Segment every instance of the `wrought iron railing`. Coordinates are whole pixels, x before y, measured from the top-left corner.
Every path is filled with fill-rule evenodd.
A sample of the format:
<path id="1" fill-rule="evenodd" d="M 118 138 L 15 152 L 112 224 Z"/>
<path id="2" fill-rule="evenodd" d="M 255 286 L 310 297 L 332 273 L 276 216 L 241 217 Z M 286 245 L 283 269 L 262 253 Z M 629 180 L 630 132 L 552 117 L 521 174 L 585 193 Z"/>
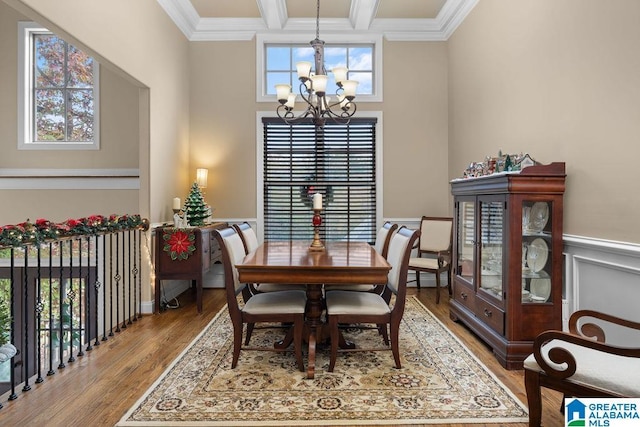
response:
<path id="1" fill-rule="evenodd" d="M 150 223 L 138 215 L 112 215 L 108 217 L 98 215 L 85 218 L 69 220 L 58 224 L 43 220 L 0 227 L 0 352 L 15 350 L 15 355 L 4 362 L 0 361 L 0 409 L 3 401 L 17 399 L 19 391 L 26 392 L 35 384 L 63 369 L 114 335 L 140 319 L 142 282 L 141 271 L 143 247 L 147 247 L 145 235 Z"/>

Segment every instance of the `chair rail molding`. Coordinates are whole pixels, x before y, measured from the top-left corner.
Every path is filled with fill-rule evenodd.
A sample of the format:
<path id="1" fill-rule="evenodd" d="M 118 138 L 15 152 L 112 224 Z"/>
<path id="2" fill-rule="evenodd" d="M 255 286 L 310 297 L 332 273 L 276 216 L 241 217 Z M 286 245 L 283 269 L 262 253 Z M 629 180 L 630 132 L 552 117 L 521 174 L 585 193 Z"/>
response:
<path id="1" fill-rule="evenodd" d="M 140 169 L 126 169 L 0 169 L 0 190 L 140 190 Z"/>

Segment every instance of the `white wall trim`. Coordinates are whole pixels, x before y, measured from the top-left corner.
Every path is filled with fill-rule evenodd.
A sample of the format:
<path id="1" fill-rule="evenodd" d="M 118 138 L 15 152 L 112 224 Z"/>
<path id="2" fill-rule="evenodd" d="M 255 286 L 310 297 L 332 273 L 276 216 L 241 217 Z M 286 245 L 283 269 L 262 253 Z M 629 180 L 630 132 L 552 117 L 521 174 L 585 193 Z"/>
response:
<path id="1" fill-rule="evenodd" d="M 0 169 L 0 190 L 140 190 L 140 173 L 138 169 Z"/>

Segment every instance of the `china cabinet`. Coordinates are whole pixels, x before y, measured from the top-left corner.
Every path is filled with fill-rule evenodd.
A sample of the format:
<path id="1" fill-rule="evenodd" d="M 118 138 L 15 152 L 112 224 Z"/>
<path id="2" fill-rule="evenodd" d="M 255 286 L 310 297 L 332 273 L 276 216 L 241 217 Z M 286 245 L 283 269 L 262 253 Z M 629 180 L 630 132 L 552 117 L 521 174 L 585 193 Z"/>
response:
<path id="1" fill-rule="evenodd" d="M 565 163 L 552 163 L 548 165 L 531 166 L 517 173 L 503 173 L 474 178 L 451 180 L 451 187 L 454 198 L 453 295 L 450 301 L 450 317 L 465 324 L 490 346 L 500 363 L 508 369 L 521 369 L 523 360 L 531 353 L 533 340 L 541 331 L 562 328 L 562 304 L 563 196 L 565 188 Z"/>

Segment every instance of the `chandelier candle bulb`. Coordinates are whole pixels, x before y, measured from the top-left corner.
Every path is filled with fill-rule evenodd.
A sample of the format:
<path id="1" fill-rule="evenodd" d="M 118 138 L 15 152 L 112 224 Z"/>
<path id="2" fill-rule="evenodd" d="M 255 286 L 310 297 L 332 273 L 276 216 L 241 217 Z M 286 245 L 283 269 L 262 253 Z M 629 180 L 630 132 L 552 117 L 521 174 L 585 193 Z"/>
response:
<path id="1" fill-rule="evenodd" d="M 275 86 L 277 94 L 277 98 L 281 103 L 285 103 L 287 102 L 289 98 L 289 94 L 291 93 L 291 86 L 287 84 L 276 84 Z"/>
<path id="2" fill-rule="evenodd" d="M 293 92 L 288 95 L 288 99 L 285 105 L 288 108 L 293 109 L 295 105 L 296 96 Z"/>
<path id="3" fill-rule="evenodd" d="M 358 81 L 350 80 L 346 80 L 342 82 L 342 83 L 344 91 L 344 95 L 347 99 L 351 100 L 355 98 L 356 92 L 357 87 L 359 82 Z"/>
<path id="4" fill-rule="evenodd" d="M 322 194 L 320 193 L 315 193 L 313 197 L 313 209 L 316 210 L 321 210 L 323 205 Z"/>
<path id="5" fill-rule="evenodd" d="M 344 81 L 347 80 L 347 75 L 348 69 L 345 67 L 336 67 L 332 69 L 336 83 L 340 84 Z"/>
<path id="6" fill-rule="evenodd" d="M 311 62 L 305 61 L 301 61 L 296 64 L 297 73 L 299 79 L 304 80 L 308 79 L 310 76 L 311 70 L 311 66 L 312 66 Z"/>
<path id="7" fill-rule="evenodd" d="M 315 92 L 319 96 L 323 97 L 326 91 L 327 81 L 327 76 L 325 75 L 315 75 L 311 77 L 312 84 L 312 88 Z"/>

